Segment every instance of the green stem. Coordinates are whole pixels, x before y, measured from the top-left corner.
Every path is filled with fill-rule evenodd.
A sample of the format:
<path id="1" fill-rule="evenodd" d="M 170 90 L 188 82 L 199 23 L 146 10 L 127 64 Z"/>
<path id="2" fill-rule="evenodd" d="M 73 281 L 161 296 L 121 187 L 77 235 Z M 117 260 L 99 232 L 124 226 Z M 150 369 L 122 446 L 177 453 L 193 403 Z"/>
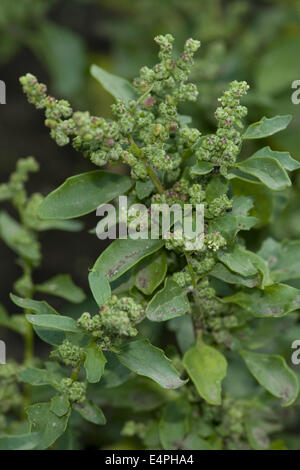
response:
<path id="1" fill-rule="evenodd" d="M 141 150 L 136 144 L 131 136 L 130 135 L 130 140 L 132 149 L 135 155 L 142 160 L 146 168 L 148 174 L 151 179 L 156 187 L 159 194 L 163 194 L 164 190 L 164 188 L 158 177 L 155 172 L 152 168 L 148 163 Z"/>
<path id="2" fill-rule="evenodd" d="M 27 327 L 25 337 L 25 346 L 24 363 L 27 364 L 31 361 L 34 355 L 34 333 L 32 325 L 27 321 Z M 29 314 L 31 310 L 26 309 L 25 311 L 25 315 Z"/>
<path id="3" fill-rule="evenodd" d="M 185 255 L 187 263 L 188 268 L 191 276 L 192 282 L 194 289 L 195 291 L 197 287 L 197 282 L 196 275 L 195 273 L 191 262 L 190 259 L 186 253 L 185 254 Z"/>

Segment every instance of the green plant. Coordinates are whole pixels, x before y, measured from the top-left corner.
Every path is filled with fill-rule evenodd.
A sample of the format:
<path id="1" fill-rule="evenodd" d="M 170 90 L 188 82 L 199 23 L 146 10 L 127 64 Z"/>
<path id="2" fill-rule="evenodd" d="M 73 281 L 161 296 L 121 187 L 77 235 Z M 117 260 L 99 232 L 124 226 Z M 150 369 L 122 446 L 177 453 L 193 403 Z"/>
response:
<path id="1" fill-rule="evenodd" d="M 100 255 L 88 275 L 91 291 L 96 302 L 90 312 L 82 311 L 75 317 L 60 315 L 47 304 L 30 300 L 27 291 L 22 292 L 23 298 L 11 297 L 17 305 L 26 308 L 26 320 L 46 343 L 55 347 L 44 364 L 29 357 L 16 376 L 26 385 L 29 397 L 37 387 L 46 387 L 43 401 L 31 404 L 26 410 L 30 424 L 29 431 L 20 435 L 23 423 L 19 424 L 19 433 L 13 435 L 9 426 L 6 436 L 0 437 L 1 448 L 79 448 L 78 438 L 80 418 L 97 425 L 106 425 L 105 413 L 111 416 L 103 439 L 90 427 L 85 428 L 90 444 L 104 448 L 189 449 L 285 449 L 281 429 L 288 420 L 284 408 L 297 403 L 299 387 L 297 377 L 280 354 L 290 346 L 289 330 L 297 331 L 297 310 L 300 306 L 300 291 L 286 282 L 300 277 L 299 260 L 300 243 L 266 239 L 257 253 L 247 248 L 246 234 L 265 224 L 273 210 L 277 192 L 292 185 L 287 172 L 299 168 L 299 164 L 286 152 L 280 152 L 264 147 L 246 159 L 239 158 L 242 146 L 250 140 L 264 138 L 285 129 L 291 120 L 290 116 L 265 117 L 245 130 L 243 122 L 247 109 L 239 103 L 249 88 L 245 82 L 232 82 L 222 96 L 215 114 L 218 129 L 212 134 L 202 136 L 198 129 L 190 127 L 190 118 L 179 113 L 180 102 L 197 100 L 197 88 L 187 80 L 200 42 L 190 39 L 186 41 L 183 53 L 175 59 L 172 53 L 172 35 L 155 37 L 160 47 L 159 63 L 152 68 L 143 67 L 133 85 L 93 65 L 91 73 L 115 98 L 112 120 L 95 117 L 86 112 L 74 112 L 68 102 L 47 96 L 47 88 L 29 73 L 20 80 L 29 101 L 46 114 L 45 124 L 58 145 L 72 144 L 74 148 L 97 165 L 126 163 L 130 168 L 131 176 L 99 170 L 71 177 L 44 199 L 36 201 L 32 229 L 53 220 L 63 223 L 92 212 L 99 206 L 126 194 L 131 204 L 142 201 L 148 208 L 153 203 L 204 204 L 205 228 L 203 249 L 187 251 L 184 243 L 173 237 L 166 239 L 115 239 Z"/>

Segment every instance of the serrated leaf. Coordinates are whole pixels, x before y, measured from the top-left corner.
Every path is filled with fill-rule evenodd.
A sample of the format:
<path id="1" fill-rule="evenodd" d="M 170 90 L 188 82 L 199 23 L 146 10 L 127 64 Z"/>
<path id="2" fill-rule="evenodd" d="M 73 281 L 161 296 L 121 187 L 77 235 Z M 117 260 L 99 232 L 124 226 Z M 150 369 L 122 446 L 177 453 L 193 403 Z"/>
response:
<path id="1" fill-rule="evenodd" d="M 268 118 L 264 117 L 258 122 L 251 124 L 247 129 L 243 136 L 244 139 L 255 139 L 264 138 L 272 135 L 284 129 L 288 126 L 292 119 L 292 115 L 284 115 L 282 116 L 276 116 L 272 118 Z"/>
<path id="2" fill-rule="evenodd" d="M 75 285 L 72 280 L 70 274 L 62 274 L 56 276 L 41 284 L 36 285 L 36 290 L 43 293 L 48 294 L 54 295 L 65 299 L 71 302 L 78 303 L 82 302 L 86 298 L 84 291 L 80 288 Z"/>
<path id="3" fill-rule="evenodd" d="M 253 154 L 250 158 L 255 157 L 270 157 L 274 158 L 280 163 L 282 167 L 289 171 L 293 171 L 300 168 L 300 164 L 297 160 L 293 159 L 289 153 L 289 152 L 274 151 L 269 147 L 264 147 Z"/>
<path id="4" fill-rule="evenodd" d="M 164 244 L 163 240 L 125 239 L 116 239 L 102 253 L 97 260 L 92 270 L 92 271 L 101 273 L 111 282 L 118 278 L 141 260 L 146 257 L 159 250 Z"/>
<path id="5" fill-rule="evenodd" d="M 249 216 L 240 214 L 233 209 L 232 212 L 216 218 L 209 222 L 208 231 L 209 233 L 216 232 L 220 232 L 225 239 L 229 245 L 233 242 L 238 232 L 244 230 L 249 230 L 257 224 L 258 220 L 256 217 Z"/>
<path id="6" fill-rule="evenodd" d="M 147 295 L 151 295 L 155 290 L 164 280 L 167 272 L 167 262 L 166 255 L 165 251 L 159 251 L 141 261 L 136 267 L 135 281 L 135 285 L 143 294 Z"/>
<path id="7" fill-rule="evenodd" d="M 109 202 L 115 198 L 127 192 L 133 185 L 133 181 L 127 176 L 100 170 L 94 171 L 73 176 L 69 178 L 60 186 L 46 197 L 39 207 L 39 214 L 41 218 L 50 219 L 69 219 L 85 215 L 95 210 L 101 205 Z"/>
<path id="8" fill-rule="evenodd" d="M 87 400 L 81 404 L 76 404 L 74 408 L 75 408 L 78 413 L 85 419 L 90 422 L 99 425 L 105 425 L 106 423 L 106 419 L 101 409 L 97 406 L 91 401 Z"/>
<path id="9" fill-rule="evenodd" d="M 93 64 L 90 69 L 91 74 L 103 87 L 106 91 L 112 95 L 115 99 L 119 99 L 127 101 L 136 99 L 136 93 L 134 87 L 125 79 L 112 74 L 106 71 L 97 65 Z"/>
<path id="10" fill-rule="evenodd" d="M 107 361 L 105 356 L 100 348 L 94 344 L 90 344 L 86 351 L 86 358 L 84 363 L 84 367 L 86 372 L 87 381 L 90 383 L 95 383 L 99 382 L 104 372 L 105 366 Z"/>
<path id="11" fill-rule="evenodd" d="M 299 392 L 299 385 L 297 377 L 293 371 L 288 367 L 284 359 L 278 355 L 256 353 L 243 350 L 240 353 L 251 373 L 261 385 L 273 395 L 281 399 L 282 406 L 290 406 L 296 399 Z"/>
<path id="12" fill-rule="evenodd" d="M 76 321 L 69 317 L 58 315 L 60 316 L 54 315 L 33 315 L 29 314 L 25 317 L 30 323 L 36 326 L 48 329 L 61 331 L 65 332 L 78 333 L 83 332 L 77 325 Z"/>
<path id="13" fill-rule="evenodd" d="M 212 405 L 220 405 L 222 400 L 221 395 L 222 388 L 221 387 L 222 381 L 225 377 L 227 373 L 227 362 L 223 354 L 216 349 L 203 343 L 204 342 L 198 340 L 196 345 L 186 352 L 183 358 L 183 364 L 187 372 L 194 384 L 200 396 L 208 403 Z"/>
<path id="14" fill-rule="evenodd" d="M 165 321 L 185 314 L 190 310 L 190 306 L 187 295 L 185 290 L 178 285 L 175 281 L 170 278 L 168 278 L 163 289 L 158 292 L 151 300 L 148 305 L 146 311 L 146 315 L 149 320 L 154 321 Z"/>
<path id="15" fill-rule="evenodd" d="M 273 284 L 275 285 L 268 286 L 263 290 L 255 288 L 238 292 L 232 296 L 224 298 L 222 301 L 236 304 L 243 308 L 250 313 L 259 318 L 272 317 L 281 317 L 293 311 L 297 310 L 300 306 L 300 290 L 284 284 Z"/>
<path id="16" fill-rule="evenodd" d="M 19 297 L 13 294 L 10 294 L 10 297 L 13 302 L 18 306 L 24 309 L 32 311 L 34 313 L 44 315 L 49 315 L 47 314 L 54 315 L 59 315 L 57 311 L 46 302 L 44 301 L 38 301 L 30 299 L 24 298 Z"/>
<path id="17" fill-rule="evenodd" d="M 65 432 L 68 422 L 69 418 L 69 413 L 68 413 L 62 417 L 58 417 L 56 414 L 51 411 L 50 407 L 50 403 L 38 403 L 28 407 L 26 411 L 29 419 L 31 432 L 37 432 L 41 435 L 38 443 L 35 448 L 38 450 L 42 450 L 47 449 Z"/>
<path id="18" fill-rule="evenodd" d="M 227 193 L 229 185 L 228 181 L 223 177 L 219 175 L 216 175 L 211 177 L 206 187 L 205 193 L 206 197 L 206 201 L 210 203 L 211 202 L 216 198 L 217 198 Z M 246 215 L 248 214 L 243 214 Z"/>
<path id="19" fill-rule="evenodd" d="M 150 378 L 166 389 L 175 389 L 183 385 L 186 382 L 180 379 L 179 374 L 173 366 L 170 360 L 167 358 L 162 350 L 153 346 L 147 339 L 142 339 L 130 342 L 118 351 L 117 355 L 121 363 L 137 374 Z"/>
<path id="20" fill-rule="evenodd" d="M 244 172 L 253 176 L 257 178 L 270 189 L 276 191 L 282 190 L 292 185 L 288 175 L 286 171 L 282 166 L 277 159 L 267 156 L 257 156 L 253 155 L 253 156 L 242 162 L 238 164 L 238 168 Z"/>

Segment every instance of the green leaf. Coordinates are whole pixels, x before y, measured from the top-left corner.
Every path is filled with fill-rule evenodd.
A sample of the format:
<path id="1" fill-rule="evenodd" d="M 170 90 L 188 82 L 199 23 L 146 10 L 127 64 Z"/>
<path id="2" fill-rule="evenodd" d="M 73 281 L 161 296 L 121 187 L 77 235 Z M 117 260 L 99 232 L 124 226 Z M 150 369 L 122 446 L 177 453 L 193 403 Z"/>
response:
<path id="1" fill-rule="evenodd" d="M 164 354 L 162 350 L 153 346 L 147 339 L 142 339 L 130 342 L 118 351 L 117 355 L 121 363 L 134 372 L 139 375 L 145 376 L 150 378 L 166 389 L 175 389 L 183 385 L 186 382 L 180 379 L 179 374 L 173 366 L 171 362 Z"/>
<path id="2" fill-rule="evenodd" d="M 29 419 L 31 432 L 37 432 L 41 435 L 39 441 L 36 447 L 37 450 L 41 450 L 48 449 L 65 431 L 68 423 L 69 417 L 69 413 L 68 413 L 62 417 L 58 417 L 56 414 L 51 411 L 50 407 L 50 403 L 38 403 L 28 407 L 26 411 Z"/>
<path id="3" fill-rule="evenodd" d="M 272 135 L 284 129 L 288 126 L 292 119 L 292 115 L 284 115 L 282 116 L 276 116 L 272 118 L 268 118 L 264 117 L 258 122 L 251 124 L 247 129 L 243 136 L 244 139 L 255 139 L 264 138 Z"/>
<path id="4" fill-rule="evenodd" d="M 44 315 L 49 315 L 47 314 L 54 315 L 58 315 L 58 312 L 46 302 L 44 301 L 38 301 L 19 297 L 13 294 L 10 294 L 10 298 L 15 304 L 23 309 L 29 310 L 34 313 Z"/>
<path id="5" fill-rule="evenodd" d="M 256 227 L 258 224 L 262 225 L 268 223 L 272 215 L 274 207 L 274 197 L 272 192 L 266 187 L 262 185 L 251 182 L 246 182 L 237 178 L 236 178 L 230 182 L 232 183 L 234 194 L 239 197 L 251 197 L 253 201 L 253 206 L 248 214 L 256 218 Z"/>
<path id="6" fill-rule="evenodd" d="M 155 188 L 155 186 L 152 180 L 150 179 L 149 179 L 145 181 L 138 180 L 136 183 L 136 188 L 135 186 L 137 196 L 140 200 L 144 199 L 149 196 L 153 191 Z"/>
<path id="7" fill-rule="evenodd" d="M 159 437 L 164 450 L 175 450 L 182 447 L 181 444 L 189 430 L 189 420 L 191 409 L 189 402 L 185 398 L 181 398 L 166 405 L 163 410 L 159 424 Z"/>
<path id="8" fill-rule="evenodd" d="M 43 219 L 39 218 L 39 222 L 37 227 L 36 225 L 36 230 L 39 231 L 57 230 L 73 232 L 77 232 L 82 230 L 84 226 L 84 225 L 81 221 L 75 220 L 61 220 L 49 219 L 51 220 Z"/>
<path id="9" fill-rule="evenodd" d="M 221 381 L 225 378 L 227 371 L 227 362 L 223 354 L 216 349 L 203 343 L 204 342 L 198 340 L 197 344 L 192 348 L 186 352 L 183 358 L 183 364 L 187 372 L 194 384 L 200 396 L 208 403 L 212 405 L 220 405 L 222 400 L 221 397 Z"/>
<path id="10" fill-rule="evenodd" d="M 259 272 L 261 275 L 261 280 L 260 284 L 262 288 L 273 283 L 270 274 L 268 266 L 264 259 L 258 255 L 246 249 L 239 245 L 235 245 L 233 249 L 229 251 L 221 251 L 218 253 L 218 257 L 221 262 L 232 271 L 241 275 L 245 277 L 255 276 Z"/>
<path id="11" fill-rule="evenodd" d="M 269 147 L 264 147 L 253 154 L 250 158 L 255 157 L 270 157 L 274 158 L 279 162 L 282 167 L 289 171 L 293 171 L 300 168 L 300 164 L 297 160 L 293 159 L 289 153 L 289 152 L 274 151 Z"/>
<path id="12" fill-rule="evenodd" d="M 43 293 L 48 294 L 54 295 L 65 299 L 71 302 L 78 303 L 82 302 L 86 298 L 84 291 L 80 288 L 75 285 L 72 280 L 70 274 L 63 274 L 55 276 L 42 284 L 36 285 L 36 290 Z"/>
<path id="13" fill-rule="evenodd" d="M 193 324 L 192 319 L 190 315 L 183 315 L 185 316 L 178 317 L 171 319 L 168 323 L 168 330 L 175 332 L 177 342 L 180 348 L 183 353 L 192 347 L 195 343 L 195 333 Z"/>
<path id="14" fill-rule="evenodd" d="M 101 409 L 97 406 L 91 401 L 87 400 L 81 404 L 76 404 L 74 407 L 79 414 L 86 420 L 97 425 L 105 425 L 106 423 L 106 419 Z"/>
<path id="15" fill-rule="evenodd" d="M 31 261 L 36 265 L 40 260 L 40 252 L 39 245 L 36 240 L 35 236 L 30 232 L 26 230 L 8 214 L 2 210 L 0 213 L 0 236 L 7 245 L 20 256 Z"/>
<path id="16" fill-rule="evenodd" d="M 104 204 L 125 193 L 133 186 L 133 181 L 127 176 L 100 170 L 94 171 L 73 176 L 69 178 L 60 186 L 46 197 L 39 207 L 39 214 L 41 218 L 50 219 L 69 219 L 85 215 L 97 209 L 100 205 Z"/>
<path id="17" fill-rule="evenodd" d="M 100 272 L 93 269 L 88 276 L 89 285 L 92 292 L 93 296 L 99 307 L 102 307 L 111 296 L 111 288 L 109 283 L 105 276 Z"/>
<path id="18" fill-rule="evenodd" d="M 3 306 L 0 303 L 0 326 L 10 329 L 20 334 L 21 335 L 25 335 L 28 329 L 28 325 L 26 321 L 23 316 L 24 315 L 15 315 L 9 316 Z"/>
<path id="19" fill-rule="evenodd" d="M 65 394 L 61 394 L 63 395 L 58 395 L 53 397 L 51 400 L 50 409 L 56 416 L 61 417 L 65 416 L 70 410 L 70 404 L 69 400 Z"/>
<path id="20" fill-rule="evenodd" d="M 84 84 L 86 64 L 86 54 L 84 42 L 80 35 L 60 25 L 56 22 L 44 21 L 40 21 L 39 26 L 36 33 L 29 35 L 30 46 L 41 61 L 47 68 L 57 93 L 63 96 L 72 97 L 78 92 Z"/>
<path id="21" fill-rule="evenodd" d="M 136 270 L 135 285 L 140 291 L 146 295 L 151 295 L 155 290 L 164 280 L 167 272 L 167 260 L 165 251 L 160 251 L 151 255 L 143 260 L 136 266 Z"/>
<path id="22" fill-rule="evenodd" d="M 163 240 L 125 239 L 116 239 L 100 255 L 92 269 L 93 272 L 99 272 L 109 280 L 110 282 L 118 278 L 141 260 L 146 257 L 159 250 L 164 244 Z"/>
<path id="23" fill-rule="evenodd" d="M 214 199 L 219 197 L 227 193 L 229 185 L 228 181 L 223 177 L 219 175 L 216 175 L 211 177 L 206 187 L 205 193 L 206 195 L 206 201 L 211 203 Z M 247 215 L 247 212 L 246 214 L 243 215 Z"/>
<path id="24" fill-rule="evenodd" d="M 238 232 L 242 230 L 249 230 L 257 224 L 258 220 L 256 217 L 248 216 L 247 212 L 243 206 L 244 202 L 243 196 L 242 196 L 235 199 L 234 198 L 232 212 L 224 215 L 220 217 L 216 218 L 209 222 L 208 229 L 209 233 L 216 232 L 220 232 L 226 240 L 228 244 L 231 244 L 234 240 Z"/>
<path id="25" fill-rule="evenodd" d="M 59 346 L 66 339 L 66 335 L 64 331 L 56 330 L 43 327 L 38 327 L 40 326 L 33 325 L 33 328 L 38 337 L 44 342 L 53 346 Z"/>
<path id="26" fill-rule="evenodd" d="M 215 165 L 212 163 L 204 161 L 199 161 L 201 162 L 197 162 L 197 164 L 192 167 L 191 166 L 190 173 L 193 175 L 198 175 L 196 176 L 203 175 L 210 173 L 213 169 Z"/>
<path id="27" fill-rule="evenodd" d="M 249 418 L 246 422 L 246 429 L 247 437 L 251 446 L 255 450 L 268 450 L 270 445 L 270 440 L 268 436 L 266 431 L 262 427 L 262 423 L 258 421 L 255 416 Z"/>
<path id="28" fill-rule="evenodd" d="M 101 393 L 98 394 L 99 404 L 103 406 L 111 407 L 119 409 L 128 409 L 130 413 L 134 412 L 149 411 L 156 409 L 168 402 L 177 398 L 177 392 L 173 390 L 166 390 L 153 381 L 144 377 L 139 376 L 135 376 L 119 386 L 112 388 L 101 388 Z"/>
<path id="29" fill-rule="evenodd" d="M 183 448 L 187 450 L 193 449 L 194 450 L 215 450 L 210 444 L 209 442 L 202 438 L 197 434 L 190 434 L 184 439 L 183 444 Z"/>
<path id="30" fill-rule="evenodd" d="M 300 240 L 290 241 L 284 241 L 280 243 L 270 238 L 265 240 L 261 248 L 258 253 L 261 256 L 266 260 L 272 273 L 272 277 L 275 282 L 279 282 L 296 279 L 300 278 Z"/>
<path id="31" fill-rule="evenodd" d="M 26 317 L 28 321 L 32 324 L 36 326 L 54 330 L 62 331 L 64 332 L 79 333 L 83 331 L 78 327 L 75 320 L 71 318 L 66 316 L 48 315 L 35 315 L 27 314 Z"/>
<path id="32" fill-rule="evenodd" d="M 95 64 L 91 66 L 90 71 L 91 75 L 101 84 L 106 91 L 112 95 L 115 99 L 128 100 L 136 100 L 136 93 L 134 87 L 125 79 L 112 74 L 106 71 Z"/>
<path id="33" fill-rule="evenodd" d="M 275 355 L 256 353 L 243 350 L 240 353 L 244 360 L 249 370 L 259 383 L 274 396 L 280 398 L 282 406 L 290 406 L 296 399 L 299 392 L 299 383 L 296 375 L 287 365 L 284 359 L 280 355 Z"/>
<path id="34" fill-rule="evenodd" d="M 117 387 L 122 384 L 128 381 L 128 380 L 133 374 L 124 366 L 120 362 L 115 354 L 110 351 L 106 351 L 105 353 L 107 361 L 102 379 L 100 384 L 107 388 L 112 388 Z"/>
<path id="35" fill-rule="evenodd" d="M 164 288 L 157 293 L 151 300 L 147 307 L 146 312 L 147 318 L 152 321 L 164 321 L 183 315 L 190 310 L 190 306 L 187 295 L 185 290 L 178 285 L 175 281 L 170 278 L 168 278 L 165 283 Z"/>
<path id="36" fill-rule="evenodd" d="M 258 318 L 271 317 L 281 317 L 293 311 L 297 310 L 300 306 L 300 290 L 283 284 L 274 284 L 274 285 L 266 287 L 263 291 L 259 289 L 255 288 L 239 292 L 229 297 L 223 299 L 224 302 L 233 303 L 238 305 Z"/>
<path id="37" fill-rule="evenodd" d="M 258 274 L 251 276 L 246 277 L 236 274 L 232 272 L 221 263 L 216 263 L 212 270 L 208 273 L 212 276 L 225 282 L 231 284 L 235 284 L 247 287 L 252 288 L 259 285 L 259 279 Z"/>
<path id="38" fill-rule="evenodd" d="M 106 362 L 107 362 L 106 358 L 101 349 L 93 343 L 87 348 L 86 353 L 86 357 L 84 365 L 86 371 L 87 381 L 91 383 L 95 383 L 99 382 L 104 372 Z"/>
<path id="39" fill-rule="evenodd" d="M 300 43 L 299 36 L 295 34 L 279 34 L 277 41 L 271 41 L 260 57 L 256 66 L 256 71 L 255 75 L 257 87 L 263 95 L 276 95 L 283 91 L 288 91 L 291 87 L 291 83 L 300 76 L 299 63 L 295 58 L 299 55 Z"/>
<path id="40" fill-rule="evenodd" d="M 257 178 L 270 189 L 276 191 L 282 190 L 287 188 L 287 187 L 291 186 L 291 182 L 287 173 L 285 169 L 281 165 L 278 160 L 272 157 L 266 156 L 257 156 L 253 155 L 253 156 L 242 162 L 237 165 L 240 170 L 253 176 Z"/>
<path id="41" fill-rule="evenodd" d="M 2 435 L 0 438 L 0 451 L 19 450 L 19 451 L 28 450 L 34 450 L 37 445 L 41 437 L 39 433 L 29 433 L 31 434 L 9 435 Z"/>
<path id="42" fill-rule="evenodd" d="M 56 374 L 48 370 L 44 369 L 40 369 L 32 367 L 29 367 L 19 372 L 19 376 L 22 381 L 29 384 L 33 386 L 41 386 L 50 385 L 56 388 L 58 387 L 60 381 L 60 377 Z"/>

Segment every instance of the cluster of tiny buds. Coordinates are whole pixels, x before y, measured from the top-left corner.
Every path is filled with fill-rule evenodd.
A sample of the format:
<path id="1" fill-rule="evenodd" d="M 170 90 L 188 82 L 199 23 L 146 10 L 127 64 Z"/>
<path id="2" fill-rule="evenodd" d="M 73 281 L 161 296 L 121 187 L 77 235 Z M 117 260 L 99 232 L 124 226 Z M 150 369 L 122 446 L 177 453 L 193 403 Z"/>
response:
<path id="1" fill-rule="evenodd" d="M 241 134 L 243 127 L 243 119 L 247 114 L 247 108 L 240 105 L 240 100 L 247 92 L 249 88 L 248 83 L 234 81 L 229 85 L 229 89 L 224 92 L 223 96 L 219 100 L 222 105 L 216 109 L 215 116 L 218 122 L 218 128 L 216 134 L 205 137 L 200 144 L 196 152 L 197 161 L 208 161 L 219 167 L 221 174 L 226 175 L 227 171 L 235 164 L 237 156 L 239 152 L 242 139 Z"/>
<path id="2" fill-rule="evenodd" d="M 58 360 L 65 364 L 65 365 L 75 367 L 79 365 L 83 360 L 85 356 L 84 350 L 80 347 L 71 343 L 69 340 L 65 340 L 61 345 L 59 345 L 57 349 L 52 351 L 50 355 L 51 358 Z"/>
<path id="3" fill-rule="evenodd" d="M 114 294 L 101 309 L 98 315 L 91 316 L 88 312 L 83 313 L 78 321 L 78 325 L 91 334 L 97 339 L 97 344 L 102 348 L 106 349 L 123 337 L 131 337 L 137 335 L 137 331 L 135 324 L 143 317 L 144 311 L 143 307 L 130 297 L 117 298 Z"/>
<path id="4" fill-rule="evenodd" d="M 74 381 L 70 378 L 66 378 L 61 380 L 60 385 L 59 387 L 62 394 L 66 394 L 70 402 L 75 403 L 80 403 L 86 400 L 86 387 L 85 383 L 77 381 Z"/>

